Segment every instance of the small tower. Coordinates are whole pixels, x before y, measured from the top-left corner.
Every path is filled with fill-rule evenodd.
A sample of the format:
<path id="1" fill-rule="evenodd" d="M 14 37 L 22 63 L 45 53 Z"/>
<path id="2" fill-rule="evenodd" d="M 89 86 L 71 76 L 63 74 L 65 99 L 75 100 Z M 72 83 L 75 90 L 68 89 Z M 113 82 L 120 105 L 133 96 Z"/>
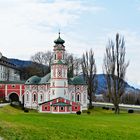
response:
<path id="1" fill-rule="evenodd" d="M 59 34 L 58 39 L 57 39 L 54 41 L 55 45 L 53 50 L 54 52 L 53 58 L 51 66 L 51 73 L 50 90 L 50 99 L 53 99 L 58 97 L 62 97 L 68 99 L 68 86 L 67 69 L 67 65 L 65 59 L 65 46 L 63 45 L 65 42 L 60 36 L 60 31 Z"/>

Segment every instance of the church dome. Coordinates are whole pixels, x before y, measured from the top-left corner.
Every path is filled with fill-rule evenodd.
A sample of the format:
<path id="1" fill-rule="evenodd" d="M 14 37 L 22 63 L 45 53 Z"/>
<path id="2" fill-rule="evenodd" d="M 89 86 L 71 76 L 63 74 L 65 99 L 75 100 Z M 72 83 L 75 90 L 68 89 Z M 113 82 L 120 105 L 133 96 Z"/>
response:
<path id="1" fill-rule="evenodd" d="M 25 83 L 27 85 L 35 85 L 39 83 L 41 79 L 41 78 L 37 76 L 33 76 L 29 78 Z"/>
<path id="2" fill-rule="evenodd" d="M 51 74 L 50 73 L 46 75 L 47 76 L 42 77 L 39 83 L 40 84 L 44 84 L 49 83 L 50 77 L 51 79 Z"/>
<path id="3" fill-rule="evenodd" d="M 79 85 L 86 85 L 86 84 L 85 80 L 81 77 L 80 76 L 76 76 L 72 78 L 71 77 L 70 84 Z"/>
<path id="4" fill-rule="evenodd" d="M 58 39 L 57 39 L 53 42 L 56 44 L 64 44 L 65 42 L 62 38 L 61 40 L 60 33 L 59 31 L 59 35 Z"/>

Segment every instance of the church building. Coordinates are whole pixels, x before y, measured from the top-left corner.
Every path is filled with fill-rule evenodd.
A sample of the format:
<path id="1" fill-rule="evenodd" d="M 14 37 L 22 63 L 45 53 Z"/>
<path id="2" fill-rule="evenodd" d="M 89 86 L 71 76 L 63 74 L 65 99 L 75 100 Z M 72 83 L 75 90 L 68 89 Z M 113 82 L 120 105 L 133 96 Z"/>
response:
<path id="1" fill-rule="evenodd" d="M 65 47 L 63 44 L 66 42 L 60 37 L 60 33 L 59 32 L 59 37 L 53 42 L 55 43 L 53 51 L 54 51 L 53 58 L 51 65 L 51 72 L 45 76 L 43 77 L 33 76 L 28 79 L 25 84 L 24 101 L 24 107 L 32 109 L 36 109 L 40 112 L 49 113 L 74 113 L 78 111 L 87 110 L 87 86 L 84 80 L 79 76 L 74 77 L 72 78 L 68 78 L 67 75 L 67 71 L 68 67 L 65 60 Z"/>

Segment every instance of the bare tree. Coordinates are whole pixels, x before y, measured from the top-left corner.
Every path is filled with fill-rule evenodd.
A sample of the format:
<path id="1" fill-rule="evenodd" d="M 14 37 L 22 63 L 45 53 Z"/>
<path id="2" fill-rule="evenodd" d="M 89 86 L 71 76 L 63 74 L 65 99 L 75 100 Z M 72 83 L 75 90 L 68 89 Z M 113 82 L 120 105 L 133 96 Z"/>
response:
<path id="1" fill-rule="evenodd" d="M 121 99 L 121 103 L 128 104 L 133 104 L 134 105 L 135 104 L 137 100 L 137 96 L 136 93 L 126 93 L 122 95 Z"/>
<path id="2" fill-rule="evenodd" d="M 73 60 L 74 62 L 73 54 L 71 54 L 65 53 L 65 59 L 68 66 L 68 76 L 69 78 L 74 76 L 74 67 Z"/>
<path id="3" fill-rule="evenodd" d="M 96 71 L 96 66 L 94 56 L 94 51 L 93 53 L 92 48 L 90 51 L 85 53 L 86 54 L 83 54 L 81 65 L 82 65 L 83 75 L 86 82 L 88 86 L 87 90 L 89 99 L 89 108 L 92 108 L 92 101 L 95 100 L 95 93 L 97 86 Z"/>
<path id="4" fill-rule="evenodd" d="M 74 74 L 75 76 L 79 75 L 79 73 L 81 69 L 81 58 L 79 58 L 75 57 L 74 62 Z"/>
<path id="5" fill-rule="evenodd" d="M 45 74 L 50 72 L 50 69 L 51 61 L 53 57 L 53 53 L 50 51 L 46 51 L 48 52 L 37 52 L 35 55 L 31 56 L 31 59 L 32 61 L 42 65 L 41 67 L 40 65 L 41 72 L 42 70 L 43 75 L 45 75 Z"/>
<path id="6" fill-rule="evenodd" d="M 46 63 L 43 63 L 49 67 L 49 73 L 51 69 L 50 70 L 51 66 L 51 62 L 53 57 L 53 52 L 49 51 L 48 51 L 44 53 L 44 62 Z"/>
<path id="7" fill-rule="evenodd" d="M 66 62 L 68 66 L 68 77 L 73 77 L 78 75 L 80 71 L 81 61 L 81 59 L 76 57 L 75 58 L 73 54 L 65 53 Z"/>
<path id="8" fill-rule="evenodd" d="M 111 39 L 109 42 L 108 46 L 106 48 L 106 52 L 104 58 L 104 63 L 103 67 L 105 75 L 106 80 L 107 82 L 107 86 L 108 94 L 114 105 L 115 110 L 115 114 L 119 114 L 120 109 L 119 108 L 120 99 L 123 94 L 125 91 L 125 84 L 124 80 L 125 78 L 126 70 L 129 64 L 128 61 L 126 64 L 125 59 L 125 43 L 124 38 L 121 38 L 117 32 L 116 37 L 116 39 L 115 44 Z"/>

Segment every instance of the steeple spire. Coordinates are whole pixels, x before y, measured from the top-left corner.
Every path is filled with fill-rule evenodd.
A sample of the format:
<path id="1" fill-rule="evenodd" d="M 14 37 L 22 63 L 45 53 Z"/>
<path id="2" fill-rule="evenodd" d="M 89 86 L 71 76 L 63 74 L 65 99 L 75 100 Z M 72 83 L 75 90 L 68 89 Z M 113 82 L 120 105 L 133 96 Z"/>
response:
<path id="1" fill-rule="evenodd" d="M 60 28 L 58 33 L 59 35 L 59 39 L 60 37 Z"/>

